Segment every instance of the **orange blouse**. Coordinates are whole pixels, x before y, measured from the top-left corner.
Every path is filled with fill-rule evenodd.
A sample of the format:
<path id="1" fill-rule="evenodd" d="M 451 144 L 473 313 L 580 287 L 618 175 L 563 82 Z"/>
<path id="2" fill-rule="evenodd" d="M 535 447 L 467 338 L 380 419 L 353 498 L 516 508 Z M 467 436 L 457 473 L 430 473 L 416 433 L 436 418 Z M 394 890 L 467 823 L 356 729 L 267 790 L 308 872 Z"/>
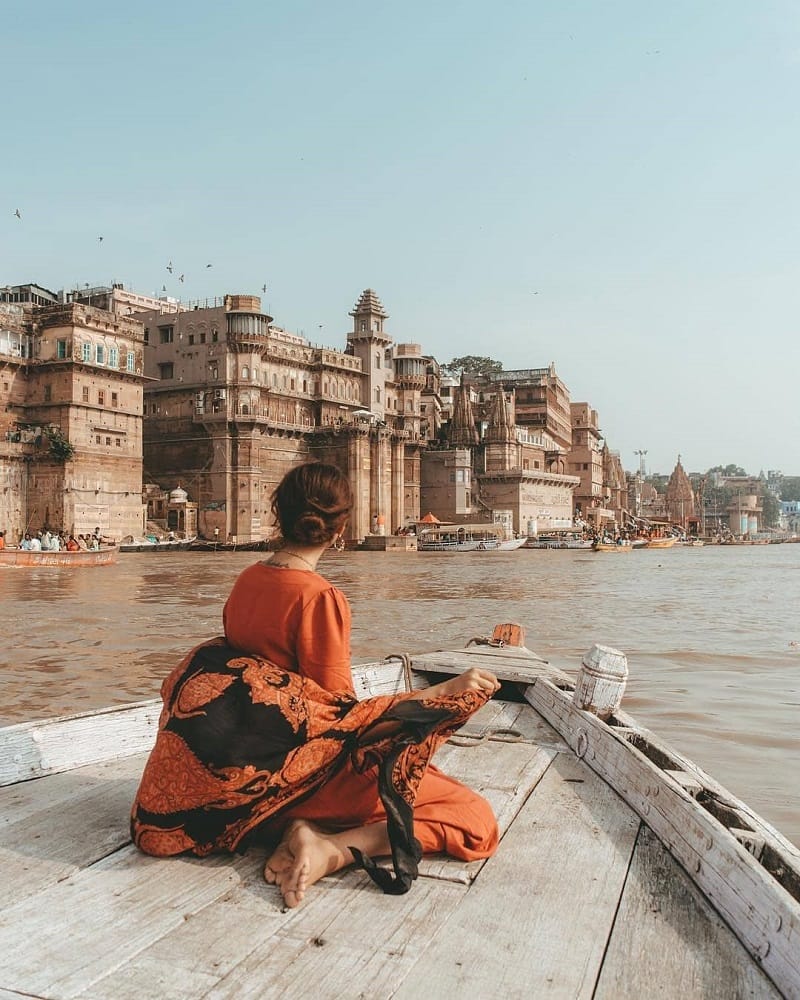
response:
<path id="1" fill-rule="evenodd" d="M 266 562 L 258 562 L 244 570 L 237 579 L 224 608 L 223 621 L 227 642 L 238 650 L 263 657 L 281 668 L 309 678 L 328 691 L 353 691 L 350 663 L 351 610 L 346 596 L 316 572 L 273 566 Z"/>

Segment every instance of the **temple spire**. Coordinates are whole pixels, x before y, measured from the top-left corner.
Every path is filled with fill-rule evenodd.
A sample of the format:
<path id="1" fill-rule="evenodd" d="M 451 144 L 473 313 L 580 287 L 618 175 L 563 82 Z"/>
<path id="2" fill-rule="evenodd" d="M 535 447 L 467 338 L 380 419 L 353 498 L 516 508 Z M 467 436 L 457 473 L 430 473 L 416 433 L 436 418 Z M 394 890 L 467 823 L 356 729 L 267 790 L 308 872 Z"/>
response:
<path id="1" fill-rule="evenodd" d="M 470 387 L 462 381 L 455 394 L 451 421 L 450 438 L 451 447 L 471 447 L 477 444 L 479 439 L 475 424 L 470 397 Z"/>

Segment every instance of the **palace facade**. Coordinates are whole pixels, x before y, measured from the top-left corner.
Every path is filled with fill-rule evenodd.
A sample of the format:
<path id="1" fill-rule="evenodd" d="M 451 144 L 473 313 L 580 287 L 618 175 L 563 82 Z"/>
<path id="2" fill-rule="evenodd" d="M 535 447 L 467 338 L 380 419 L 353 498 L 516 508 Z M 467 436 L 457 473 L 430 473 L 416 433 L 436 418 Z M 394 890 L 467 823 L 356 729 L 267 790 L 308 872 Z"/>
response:
<path id="1" fill-rule="evenodd" d="M 0 302 L 0 356 L 3 448 L 0 452 L 0 521 L 13 537 L 23 530 L 62 526 L 77 533 L 99 528 L 116 539 L 143 533 L 146 507 L 159 523 L 168 517 L 169 498 L 180 493 L 191 510 L 191 528 L 204 537 L 247 543 L 272 535 L 271 493 L 288 468 L 303 460 L 331 461 L 349 474 L 356 500 L 348 529 L 350 542 L 408 527 L 428 511 L 448 522 L 497 521 L 519 535 L 572 527 L 576 514 L 596 526 L 626 517 L 622 466 L 600 437 L 596 412 L 586 403 L 573 404 L 554 366 L 451 379 L 443 376 L 439 364 L 415 342 L 395 343 L 387 328 L 388 314 L 374 290 L 366 289 L 355 303 L 343 350 L 318 345 L 275 324 L 255 295 L 233 294 L 188 306 L 173 299 L 142 296 L 117 285 L 54 293 L 35 285 L 6 289 Z"/>

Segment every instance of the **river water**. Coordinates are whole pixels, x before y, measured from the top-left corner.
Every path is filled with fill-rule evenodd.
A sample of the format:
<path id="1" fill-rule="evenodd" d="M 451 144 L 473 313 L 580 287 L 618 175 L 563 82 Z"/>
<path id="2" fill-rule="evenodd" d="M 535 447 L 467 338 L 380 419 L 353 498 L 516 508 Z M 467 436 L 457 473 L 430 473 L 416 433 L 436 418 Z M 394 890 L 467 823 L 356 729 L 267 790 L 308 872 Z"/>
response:
<path id="1" fill-rule="evenodd" d="M 538 550 L 460 554 L 347 552 L 326 554 L 319 570 L 347 593 L 353 609 L 353 660 L 364 662 L 402 651 L 416 652 L 463 646 L 471 636 L 488 634 L 496 622 L 517 621 L 527 629 L 526 645 L 564 670 L 576 672 L 582 654 L 594 641 L 617 647 L 627 654 L 630 676 L 623 709 L 688 756 L 800 846 L 800 544 L 643 550 L 625 554 Z M 0 725 L 156 697 L 162 678 L 189 647 L 221 631 L 221 609 L 236 575 L 260 555 L 252 553 L 178 553 L 170 554 L 121 554 L 117 565 L 79 570 L 0 568 L 0 584 L 6 644 L 0 658 Z"/>

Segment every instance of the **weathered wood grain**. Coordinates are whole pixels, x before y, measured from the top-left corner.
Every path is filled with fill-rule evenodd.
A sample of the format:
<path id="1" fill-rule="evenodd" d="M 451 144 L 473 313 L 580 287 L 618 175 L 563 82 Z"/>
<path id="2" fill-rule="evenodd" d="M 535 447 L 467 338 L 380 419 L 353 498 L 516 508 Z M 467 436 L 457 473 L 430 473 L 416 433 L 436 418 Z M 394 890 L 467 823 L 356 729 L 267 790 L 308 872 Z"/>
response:
<path id="1" fill-rule="evenodd" d="M 394 995 L 394 1000 L 416 1000 L 420 997 L 502 997 L 509 1000 L 545 996 L 572 998 L 591 997 L 633 849 L 639 820 L 611 789 L 590 770 L 568 755 L 558 755 L 506 834 L 495 857 L 489 860 L 451 917 Z"/>
<path id="2" fill-rule="evenodd" d="M 779 989 L 787 996 L 800 995 L 800 903 L 747 852 L 726 828 L 665 771 L 660 769 L 621 734 L 589 713 L 578 710 L 569 696 L 543 678 L 526 689 L 526 698 L 557 729 L 576 752 L 641 816 L 693 879 Z"/>
<path id="3" fill-rule="evenodd" d="M 63 718 L 18 724 L 0 730 L 0 786 L 93 763 L 148 751 L 154 743 L 161 701 L 149 701 L 127 706 Z"/>
<path id="4" fill-rule="evenodd" d="M 202 860 L 179 858 L 162 861 L 145 857 L 130 846 L 0 911 L 0 986 L 41 997 L 74 998 L 88 986 L 227 893 L 240 879 L 236 861 L 228 857 L 212 857 Z"/>
<path id="5" fill-rule="evenodd" d="M 642 997 L 689 1000 L 719 997 L 734 1000 L 757 997 L 763 1000 L 778 1000 L 780 995 L 733 934 L 650 830 L 642 826 L 595 994 L 596 1000 L 638 1000 Z"/>
<path id="6" fill-rule="evenodd" d="M 191 1000 L 195 998 L 246 1000 L 274 997 L 337 1000 L 342 997 L 390 998 L 467 890 L 463 887 L 420 878 L 406 897 L 386 897 L 361 873 L 349 872 L 322 880 L 298 910 L 282 912 L 274 901 L 277 891 L 265 885 L 256 872 L 213 905 L 191 917 L 82 993 L 81 1000 L 141 1000 L 142 996 L 158 996 L 160 1000 Z"/>
<path id="7" fill-rule="evenodd" d="M 144 754 L 101 767 L 96 765 L 5 788 L 0 790 L 0 807 L 5 821 L 0 828 L 0 863 L 6 900 L 17 902 L 118 850 L 130 841 L 129 826 L 130 809 L 144 761 Z"/>
<path id="8" fill-rule="evenodd" d="M 574 684 L 573 680 L 566 674 L 524 647 L 500 647 L 477 646 L 461 651 L 443 651 L 412 656 L 412 671 L 417 672 L 429 672 L 455 675 L 460 674 L 473 667 L 480 667 L 492 671 L 502 681 L 532 683 L 537 677 L 545 676 L 557 683 Z"/>

